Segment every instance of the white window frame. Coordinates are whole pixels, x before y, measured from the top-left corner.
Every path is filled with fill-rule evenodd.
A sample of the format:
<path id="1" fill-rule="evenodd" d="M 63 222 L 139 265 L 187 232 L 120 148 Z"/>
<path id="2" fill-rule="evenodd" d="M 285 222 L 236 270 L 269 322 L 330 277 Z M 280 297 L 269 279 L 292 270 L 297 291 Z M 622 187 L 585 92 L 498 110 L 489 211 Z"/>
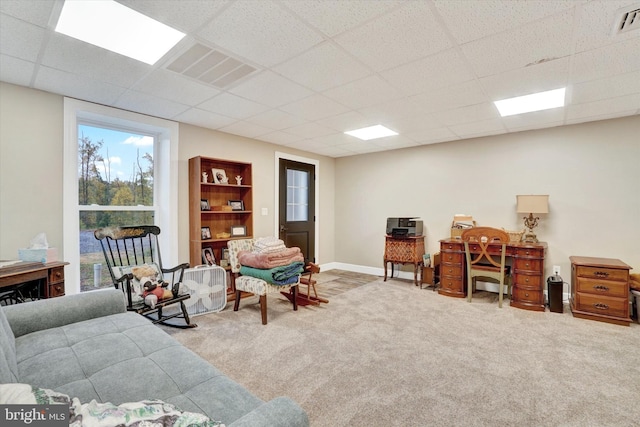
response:
<path id="1" fill-rule="evenodd" d="M 63 212 L 63 233 L 64 259 L 70 263 L 65 270 L 65 294 L 80 294 L 79 216 L 80 208 L 78 201 L 78 122 L 96 125 L 137 131 L 155 136 L 154 151 L 154 197 L 155 223 L 162 229 L 161 248 L 163 262 L 169 265 L 177 265 L 178 251 L 178 159 L 179 123 L 148 116 L 65 97 L 64 101 Z M 103 206 L 95 209 L 109 210 Z M 132 206 L 132 211 L 141 209 Z"/>

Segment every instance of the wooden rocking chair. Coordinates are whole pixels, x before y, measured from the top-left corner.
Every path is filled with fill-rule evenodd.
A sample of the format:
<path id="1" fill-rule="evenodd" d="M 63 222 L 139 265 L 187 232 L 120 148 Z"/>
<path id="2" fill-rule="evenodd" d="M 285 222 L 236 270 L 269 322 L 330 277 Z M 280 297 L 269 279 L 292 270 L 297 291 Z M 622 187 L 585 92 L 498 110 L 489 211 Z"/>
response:
<path id="1" fill-rule="evenodd" d="M 158 241 L 160 227 L 144 225 L 110 228 L 102 228 L 95 230 L 94 235 L 100 242 L 106 261 L 107 266 L 115 287 L 123 290 L 126 298 L 127 310 L 136 312 L 149 318 L 155 323 L 160 323 L 168 326 L 184 328 L 197 327 L 190 320 L 184 301 L 190 298 L 190 294 L 180 294 L 180 285 L 183 279 L 184 270 L 190 266 L 187 262 L 168 269 L 163 268 Z M 157 280 L 162 282 L 162 288 L 170 291 L 171 296 L 158 300 L 153 307 L 144 302 L 142 285 L 134 273 L 137 268 L 143 268 L 154 271 Z M 163 314 L 163 308 L 178 304 L 179 310 L 168 315 Z M 166 321 L 173 318 L 184 318 L 185 324 L 177 324 Z"/>
<path id="2" fill-rule="evenodd" d="M 301 275 L 299 283 L 301 285 L 307 285 L 307 290 L 306 295 L 299 291 L 297 300 L 299 305 L 320 305 L 320 303 L 328 303 L 329 300 L 318 296 L 316 285 L 317 281 L 313 279 L 313 274 L 320 273 L 320 266 L 311 262 L 305 267 L 305 272 Z M 309 293 L 313 289 L 313 296 Z"/>

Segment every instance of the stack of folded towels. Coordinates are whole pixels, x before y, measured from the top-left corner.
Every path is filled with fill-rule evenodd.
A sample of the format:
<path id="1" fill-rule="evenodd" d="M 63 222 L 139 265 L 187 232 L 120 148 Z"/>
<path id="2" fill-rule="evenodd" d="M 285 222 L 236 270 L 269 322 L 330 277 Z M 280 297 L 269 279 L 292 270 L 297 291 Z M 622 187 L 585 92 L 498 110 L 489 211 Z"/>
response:
<path id="1" fill-rule="evenodd" d="M 287 248 L 282 240 L 272 237 L 263 237 L 255 240 L 253 251 L 240 251 L 238 254 L 238 260 L 241 266 L 240 273 L 244 276 L 250 276 L 258 278 L 274 285 L 290 285 L 298 282 L 299 276 L 303 271 L 304 267 L 304 258 L 301 251 L 298 247 Z"/>

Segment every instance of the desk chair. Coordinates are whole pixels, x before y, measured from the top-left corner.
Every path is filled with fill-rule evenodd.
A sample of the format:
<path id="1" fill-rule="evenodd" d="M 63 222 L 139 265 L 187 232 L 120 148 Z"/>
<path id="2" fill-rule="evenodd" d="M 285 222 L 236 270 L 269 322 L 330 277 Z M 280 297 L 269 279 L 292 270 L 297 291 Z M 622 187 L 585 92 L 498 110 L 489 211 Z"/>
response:
<path id="1" fill-rule="evenodd" d="M 464 243 L 467 269 L 468 291 L 468 301 L 471 302 L 473 290 L 475 289 L 475 282 L 477 277 L 496 280 L 499 284 L 499 307 L 502 308 L 504 286 L 506 281 L 507 285 L 508 295 L 510 295 L 510 283 L 508 280 L 509 271 L 506 265 L 506 246 L 509 241 L 509 235 L 505 231 L 489 227 L 476 227 L 465 230 L 462 234 L 461 238 Z M 496 243 L 502 245 L 497 247 Z"/>
<path id="2" fill-rule="evenodd" d="M 137 226 L 98 228 L 94 233 L 95 238 L 100 241 L 110 275 L 116 289 L 121 289 L 125 295 L 127 310 L 136 312 L 149 318 L 155 323 L 161 323 L 168 326 L 183 328 L 197 327 L 190 320 L 184 301 L 190 298 L 190 294 L 181 292 L 180 287 L 185 269 L 189 267 L 189 263 L 183 263 L 168 269 L 163 267 L 158 239 L 160 228 L 156 226 L 141 225 Z M 154 306 L 148 305 L 143 298 L 143 285 L 134 274 L 137 268 L 153 271 L 155 278 L 162 281 L 162 288 L 167 290 L 170 296 L 157 301 Z M 163 308 L 177 304 L 180 308 L 177 312 L 167 315 L 163 314 Z M 171 318 L 183 318 L 186 324 L 167 322 Z"/>

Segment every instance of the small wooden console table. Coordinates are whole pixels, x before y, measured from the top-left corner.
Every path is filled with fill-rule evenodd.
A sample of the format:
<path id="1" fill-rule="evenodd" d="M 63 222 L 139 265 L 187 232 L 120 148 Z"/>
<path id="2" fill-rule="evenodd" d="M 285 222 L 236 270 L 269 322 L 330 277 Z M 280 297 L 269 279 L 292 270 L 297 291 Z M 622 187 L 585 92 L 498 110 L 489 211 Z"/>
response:
<path id="1" fill-rule="evenodd" d="M 518 308 L 535 311 L 545 311 L 544 286 L 544 262 L 547 246 L 545 242 L 532 243 L 520 242 L 512 242 L 507 244 L 506 251 L 507 260 L 511 260 L 512 288 L 512 293 L 510 305 Z M 465 251 L 463 242 L 459 239 L 446 239 L 440 241 L 441 254 L 440 259 L 440 283 L 439 294 L 453 297 L 464 298 L 467 292 Z M 501 249 L 500 244 L 490 245 L 490 253 L 499 253 Z M 470 244 L 470 252 L 479 253 L 478 245 Z"/>
<path id="2" fill-rule="evenodd" d="M 34 262 L 24 262 L 0 268 L 0 288 L 16 285 L 39 280 L 45 285 L 41 288 L 44 293 L 41 294 L 42 298 L 51 298 L 65 295 L 64 272 L 64 266 L 70 264 L 67 262 L 52 262 L 48 263 Z"/>
<path id="3" fill-rule="evenodd" d="M 384 258 L 384 282 L 387 278 L 387 263 L 392 262 L 392 268 L 391 276 L 393 277 L 393 264 L 414 264 L 414 282 L 417 287 L 419 285 L 418 276 L 418 272 L 423 264 L 423 256 L 425 253 L 424 236 L 408 237 L 399 238 L 390 235 L 386 235 Z"/>

